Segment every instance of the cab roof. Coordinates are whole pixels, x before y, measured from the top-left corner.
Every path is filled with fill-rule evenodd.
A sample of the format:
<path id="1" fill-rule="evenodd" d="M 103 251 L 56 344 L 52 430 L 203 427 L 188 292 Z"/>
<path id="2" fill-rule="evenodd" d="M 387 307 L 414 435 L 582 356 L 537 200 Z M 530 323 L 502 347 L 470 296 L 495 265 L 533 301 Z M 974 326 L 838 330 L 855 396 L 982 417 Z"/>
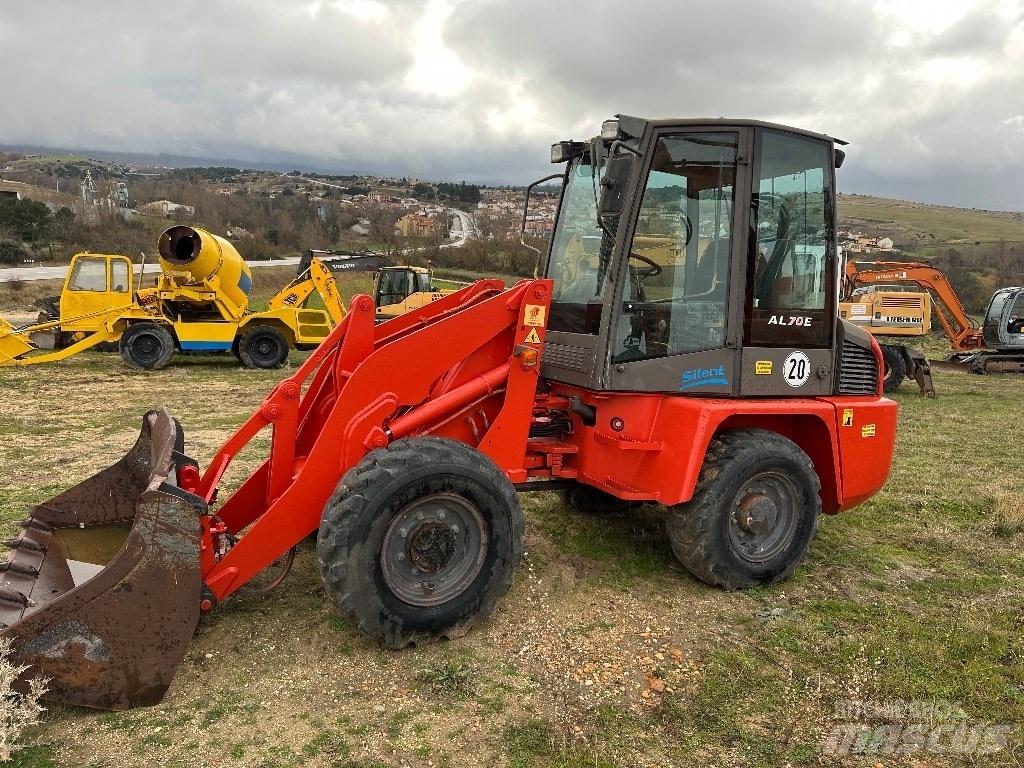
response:
<path id="1" fill-rule="evenodd" d="M 848 142 L 831 136 L 802 129 L 787 125 L 752 119 L 712 118 L 642 118 L 621 114 L 616 116 L 619 120 L 621 128 L 631 135 L 639 137 L 647 126 L 654 128 L 673 127 L 750 127 L 774 129 L 802 135 L 828 142 L 833 142 L 838 145 L 847 145 Z"/>

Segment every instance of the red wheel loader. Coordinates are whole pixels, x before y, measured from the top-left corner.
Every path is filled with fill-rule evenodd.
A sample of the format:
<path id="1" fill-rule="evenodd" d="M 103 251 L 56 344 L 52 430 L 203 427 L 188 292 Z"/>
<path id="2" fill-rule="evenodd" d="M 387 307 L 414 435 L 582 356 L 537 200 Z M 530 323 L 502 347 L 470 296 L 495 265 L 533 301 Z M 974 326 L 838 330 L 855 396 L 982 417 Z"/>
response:
<path id="1" fill-rule="evenodd" d="M 0 588 L 0 620 L 28 674 L 50 677 L 50 699 L 112 709 L 157 703 L 164 695 L 199 619 L 317 532 L 316 552 L 325 587 L 344 616 L 392 649 L 445 636 L 486 618 L 509 587 L 523 550 L 523 518 L 516 491 L 563 489 L 579 507 L 649 502 L 666 506 L 668 535 L 677 556 L 696 578 L 732 590 L 788 578 L 804 558 L 822 512 L 831 515 L 859 504 L 881 488 L 891 465 L 897 405 L 882 396 L 880 349 L 869 334 L 837 319 L 834 176 L 843 153 L 828 136 L 755 121 L 649 120 L 620 115 L 589 142 L 562 141 L 551 148 L 563 187 L 555 230 L 537 278 L 506 287 L 487 279 L 378 325 L 370 297 L 355 297 L 349 314 L 295 373 L 279 383 L 203 469 L 185 454 L 182 430 L 165 410 L 148 413 L 137 445 L 119 463 L 32 510 L 12 548 Z M 224 472 L 243 446 L 266 427 L 274 433 L 266 460 L 239 488 L 217 495 Z"/>

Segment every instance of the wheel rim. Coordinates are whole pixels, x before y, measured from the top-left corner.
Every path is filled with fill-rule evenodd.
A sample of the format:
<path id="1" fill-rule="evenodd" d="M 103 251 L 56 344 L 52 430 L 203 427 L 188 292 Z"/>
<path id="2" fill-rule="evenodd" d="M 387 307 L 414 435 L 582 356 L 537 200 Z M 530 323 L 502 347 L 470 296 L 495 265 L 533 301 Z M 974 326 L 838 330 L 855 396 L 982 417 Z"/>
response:
<path id="1" fill-rule="evenodd" d="M 798 490 L 789 477 L 777 471 L 768 471 L 755 475 L 742 485 L 734 498 L 729 517 L 729 535 L 732 546 L 737 555 L 748 562 L 759 564 L 767 562 L 775 558 L 789 547 L 795 535 L 798 520 L 797 509 Z"/>
<path id="2" fill-rule="evenodd" d="M 395 596 L 404 602 L 415 606 L 428 607 L 443 604 L 462 594 L 479 575 L 488 551 L 488 527 L 477 508 L 464 498 L 453 494 L 439 493 L 421 497 L 402 508 L 388 527 L 381 547 L 381 568 L 385 583 Z"/>
<path id="3" fill-rule="evenodd" d="M 133 356 L 139 363 L 146 364 L 151 364 L 156 362 L 160 357 L 162 350 L 162 344 L 159 338 L 153 334 L 147 333 L 141 333 L 134 337 L 132 348 Z"/>
<path id="4" fill-rule="evenodd" d="M 268 336 L 259 336 L 252 342 L 251 351 L 252 356 L 259 362 L 267 363 L 275 361 L 279 352 L 278 346 L 275 340 Z"/>

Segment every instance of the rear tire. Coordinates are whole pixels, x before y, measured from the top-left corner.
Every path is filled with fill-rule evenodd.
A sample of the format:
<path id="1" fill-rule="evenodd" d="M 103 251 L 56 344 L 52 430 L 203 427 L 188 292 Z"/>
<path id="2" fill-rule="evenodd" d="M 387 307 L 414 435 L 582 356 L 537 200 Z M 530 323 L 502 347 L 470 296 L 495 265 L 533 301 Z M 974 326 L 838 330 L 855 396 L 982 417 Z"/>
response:
<path id="1" fill-rule="evenodd" d="M 816 530 L 821 507 L 820 482 L 809 457 L 795 443 L 775 433 L 759 429 L 743 429 L 723 433 L 712 441 L 707 452 L 692 501 L 670 507 L 667 526 L 674 554 L 689 571 L 704 582 L 728 590 L 766 585 L 788 578 L 805 557 Z"/>
<path id="2" fill-rule="evenodd" d="M 883 392 L 889 393 L 897 389 L 907 376 L 907 364 L 900 350 L 891 345 L 881 345 L 884 369 Z"/>
<path id="3" fill-rule="evenodd" d="M 165 326 L 155 323 L 144 322 L 131 325 L 122 335 L 119 344 L 120 355 L 129 366 L 145 370 L 159 370 L 167 366 L 175 350 L 174 337 Z"/>
<path id="4" fill-rule="evenodd" d="M 523 552 L 523 515 L 515 491 L 506 476 L 483 454 L 457 441 L 436 437 L 400 439 L 387 448 L 372 451 L 343 478 L 324 511 L 317 539 L 317 555 L 323 582 L 342 615 L 385 646 L 395 648 L 458 635 L 493 612 L 497 600 L 507 592 Z"/>
<path id="5" fill-rule="evenodd" d="M 238 357 L 246 367 L 257 369 L 274 369 L 282 367 L 287 359 L 289 348 L 288 342 L 284 335 L 276 328 L 268 325 L 259 325 L 245 332 L 238 341 Z"/>

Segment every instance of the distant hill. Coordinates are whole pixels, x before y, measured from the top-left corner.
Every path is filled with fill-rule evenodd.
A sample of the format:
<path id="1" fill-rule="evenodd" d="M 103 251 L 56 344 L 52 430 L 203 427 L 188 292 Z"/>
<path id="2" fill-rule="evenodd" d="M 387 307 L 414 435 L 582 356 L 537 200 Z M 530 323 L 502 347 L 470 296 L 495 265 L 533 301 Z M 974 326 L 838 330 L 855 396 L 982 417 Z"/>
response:
<path id="1" fill-rule="evenodd" d="M 1009 243 L 1024 243 L 1024 212 L 1007 212 L 957 208 L 861 195 L 840 195 L 838 204 L 839 228 L 871 235 L 886 235 L 893 239 L 897 247 L 917 251 L 925 251 L 942 246 L 975 245 L 1005 241 Z"/>
<path id="2" fill-rule="evenodd" d="M 9 192 L 18 192 L 22 198 L 34 200 L 41 202 L 47 202 L 69 207 L 73 206 L 77 199 L 76 195 L 21 182 L 12 180 L 0 179 L 0 191 Z M 77 186 L 73 187 L 77 190 Z"/>

